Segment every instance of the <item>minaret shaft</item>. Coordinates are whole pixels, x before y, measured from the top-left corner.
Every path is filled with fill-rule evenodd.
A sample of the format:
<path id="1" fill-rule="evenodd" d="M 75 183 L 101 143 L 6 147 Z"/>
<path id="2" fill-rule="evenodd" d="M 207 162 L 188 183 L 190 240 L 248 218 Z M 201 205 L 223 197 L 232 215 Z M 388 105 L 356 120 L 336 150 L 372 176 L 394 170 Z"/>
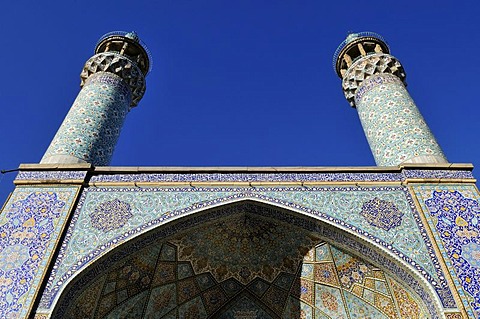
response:
<path id="1" fill-rule="evenodd" d="M 334 58 L 334 65 L 337 73 L 342 79 L 342 86 L 346 98 L 352 107 L 356 107 L 365 133 L 377 165 L 382 166 L 393 166 L 408 163 L 422 163 L 426 164 L 447 163 L 447 160 L 421 114 L 409 94 L 405 86 L 405 72 L 400 62 L 394 57 L 389 54 L 389 47 L 380 35 L 364 32 L 349 35 L 336 51 Z"/>
<path id="2" fill-rule="evenodd" d="M 42 159 L 41 163 L 92 163 L 100 166 L 109 164 L 117 141 L 126 116 L 129 110 L 131 102 L 131 92 L 127 84 L 117 75 L 105 72 L 99 72 L 89 77 L 76 99 Z"/>
<path id="3" fill-rule="evenodd" d="M 102 37 L 96 47 L 95 54 L 86 62 L 81 74 L 81 90 L 41 161 L 42 164 L 63 164 L 90 163 L 97 166 L 104 166 L 109 165 L 113 152 L 126 116 L 131 107 L 136 106 L 143 96 L 145 89 L 145 76 L 150 69 L 151 59 L 145 45 L 140 43 L 138 37 L 135 33 L 113 32 Z"/>
<path id="4" fill-rule="evenodd" d="M 443 153 L 430 130 L 412 99 L 408 93 L 404 85 L 398 77 L 387 73 L 380 73 L 369 77 L 358 89 L 355 98 L 355 104 L 368 141 L 376 162 L 380 166 L 392 166 L 401 163 L 446 163 Z"/>

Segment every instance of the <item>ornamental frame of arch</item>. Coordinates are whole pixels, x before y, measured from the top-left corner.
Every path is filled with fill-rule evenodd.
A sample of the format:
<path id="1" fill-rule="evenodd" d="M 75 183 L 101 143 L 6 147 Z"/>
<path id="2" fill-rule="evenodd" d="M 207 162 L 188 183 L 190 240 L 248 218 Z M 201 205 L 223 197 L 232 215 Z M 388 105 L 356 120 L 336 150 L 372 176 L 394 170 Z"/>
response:
<path id="1" fill-rule="evenodd" d="M 62 260 L 70 252 L 62 248 L 68 246 L 82 222 L 87 222 L 100 233 L 112 234 L 118 229 L 118 234 L 112 239 L 99 244 L 94 250 L 89 251 L 86 258 L 79 258 L 80 266 L 67 269 L 67 273 L 76 274 L 93 265 L 115 247 L 131 242 L 141 235 L 158 227 L 163 227 L 187 217 L 195 220 L 205 216 L 202 212 L 233 203 L 252 201 L 274 206 L 289 212 L 290 219 L 292 213 L 298 217 L 316 220 L 327 225 L 334 225 L 359 242 L 368 243 L 360 248 L 346 248 L 362 252 L 361 256 L 392 273 L 407 269 L 406 276 L 400 279 L 409 282 L 408 273 L 416 273 L 416 282 L 427 289 L 420 295 L 434 297 L 437 313 L 447 312 L 450 317 L 462 309 L 462 302 L 468 316 L 474 317 L 468 297 L 470 287 L 453 286 L 450 278 L 455 278 L 460 268 L 448 263 L 449 250 L 442 246 L 442 239 L 435 229 L 434 221 L 439 198 L 444 201 L 449 200 L 466 201 L 471 212 L 478 208 L 478 190 L 472 185 L 449 184 L 439 185 L 412 184 L 411 186 L 383 186 L 377 181 L 365 187 L 337 185 L 333 181 L 329 185 L 287 186 L 279 182 L 276 186 L 246 187 L 229 186 L 221 187 L 131 187 L 123 186 L 99 187 L 91 186 L 83 189 L 76 204 L 78 186 L 55 185 L 36 187 L 20 185 L 5 208 L 5 212 L 28 202 L 28 197 L 39 192 L 60 194 L 65 204 L 58 206 L 64 219 L 71 217 L 69 228 L 64 228 L 65 239 L 62 243 L 56 242 L 56 246 L 62 246 L 57 257 L 57 263 L 49 274 L 50 278 L 45 287 L 44 298 L 53 288 L 58 288 L 56 299 L 65 287 L 55 287 L 56 282 L 52 278 L 66 283 L 74 280 L 75 276 L 56 273 Z M 436 276 L 445 278 L 448 291 L 442 291 L 431 285 L 432 278 L 422 273 L 422 267 L 413 266 L 417 263 L 406 256 L 399 258 L 401 251 L 389 246 L 387 242 L 378 238 L 377 234 L 372 234 L 371 229 L 376 229 L 380 232 L 389 233 L 399 229 L 401 223 L 408 219 L 406 213 L 412 214 L 409 218 L 420 228 L 419 233 L 424 241 L 433 243 L 431 251 L 438 259 L 433 268 L 440 269 Z M 324 206 L 320 204 L 316 207 L 299 199 L 315 198 L 321 202 L 322 196 L 336 192 L 340 194 L 356 194 L 352 197 L 361 198 L 355 211 L 349 211 L 365 222 L 361 225 L 346 220 L 340 214 L 336 216 Z M 131 223 L 139 213 L 135 207 L 140 199 L 148 194 L 164 195 L 163 199 L 174 198 L 180 199 L 179 194 L 185 194 L 185 200 L 175 207 L 165 206 L 162 211 L 150 211 L 152 219 L 142 221 L 141 225 Z M 98 223 L 113 216 L 106 207 L 116 206 L 120 219 L 109 224 Z M 333 233 L 323 236 L 332 239 L 338 244 L 346 236 Z M 389 224 L 382 221 L 374 211 L 385 211 L 389 219 Z M 47 315 L 49 307 L 42 308 L 45 299 L 41 299 L 38 315 Z M 460 228 L 472 222 L 472 218 L 463 215 Z M 39 272 L 46 274 L 47 265 L 38 268 Z M 90 201 L 96 196 L 103 197 L 103 201 Z M 125 196 L 134 199 L 130 202 L 125 202 Z M 147 207 L 159 202 L 146 202 Z M 391 263 L 391 271 L 385 264 Z M 69 213 L 70 208 L 75 207 L 74 211 Z M 398 202 L 398 196 L 404 199 Z M 321 229 L 333 229 L 331 226 Z"/>

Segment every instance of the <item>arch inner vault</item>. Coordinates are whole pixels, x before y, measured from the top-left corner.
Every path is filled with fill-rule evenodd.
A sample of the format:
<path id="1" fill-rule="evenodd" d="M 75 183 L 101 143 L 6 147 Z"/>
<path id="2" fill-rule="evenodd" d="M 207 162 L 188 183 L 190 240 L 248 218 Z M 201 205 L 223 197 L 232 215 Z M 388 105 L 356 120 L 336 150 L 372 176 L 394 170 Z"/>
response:
<path id="1" fill-rule="evenodd" d="M 431 318 L 429 310 L 420 297 L 404 283 L 381 266 L 374 264 L 348 247 L 309 228 L 307 224 L 319 223 L 270 205 L 249 201 L 241 201 L 205 211 L 202 216 L 215 214 L 219 217 L 166 237 L 162 236 L 160 227 L 118 247 L 94 263 L 71 282 L 60 297 L 51 318 L 230 318 L 234 319 L 321 318 Z M 188 222 L 187 217 L 177 223 Z M 274 218 L 275 214 L 284 218 Z"/>

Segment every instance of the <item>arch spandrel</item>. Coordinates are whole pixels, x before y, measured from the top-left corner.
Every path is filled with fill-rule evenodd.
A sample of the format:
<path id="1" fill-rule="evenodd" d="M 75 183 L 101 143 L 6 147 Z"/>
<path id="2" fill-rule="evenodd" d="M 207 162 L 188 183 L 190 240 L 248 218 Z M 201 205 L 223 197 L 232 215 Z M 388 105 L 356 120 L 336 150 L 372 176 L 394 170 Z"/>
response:
<path id="1" fill-rule="evenodd" d="M 106 310 L 100 317 L 127 310 L 129 304 L 147 311 L 153 302 L 144 297 L 142 307 L 130 298 L 145 292 L 138 291 L 143 284 L 149 296 L 162 296 L 165 303 L 165 291 L 175 291 L 175 306 L 169 305 L 177 316 L 189 305 L 201 312 L 205 310 L 205 318 L 218 318 L 229 309 L 241 310 L 241 302 L 233 296 L 256 296 L 257 301 L 247 297 L 248 302 L 258 302 L 258 309 L 266 309 L 272 318 L 289 318 L 286 313 L 318 313 L 317 318 L 328 317 L 328 307 L 334 308 L 344 305 L 347 313 L 355 306 L 365 302 L 362 309 L 370 309 L 371 315 L 379 311 L 375 318 L 388 314 L 388 310 L 375 308 L 375 300 L 384 297 L 383 304 L 387 306 L 389 290 L 391 304 L 398 318 L 402 318 L 390 282 L 395 282 L 424 312 L 424 318 L 439 317 L 433 301 L 424 289 L 425 283 L 420 282 L 399 265 L 390 271 L 397 271 L 397 275 L 404 276 L 407 282 L 398 280 L 390 275 L 388 268 L 397 263 L 386 264 L 386 271 L 382 271 L 367 260 L 388 260 L 349 234 L 309 218 L 268 205 L 246 200 L 206 211 L 202 214 L 181 219 L 174 225 L 161 226 L 115 249 L 85 270 L 70 283 L 57 304 L 56 313 L 67 313 L 69 301 L 75 296 L 83 296 L 76 287 L 87 287 L 83 294 L 89 298 L 94 295 L 103 294 L 116 302 L 130 292 L 129 301 L 121 300 L 118 308 Z M 242 255 L 228 257 L 225 251 L 242 252 L 241 242 L 253 238 L 245 247 L 255 242 L 263 248 L 259 255 L 242 259 Z M 205 246 L 199 247 L 191 245 L 199 237 L 208 238 L 211 247 L 223 243 L 236 242 L 235 248 L 227 246 L 219 250 L 213 249 L 203 257 L 195 248 L 205 251 Z M 281 234 L 285 237 L 294 237 L 291 243 L 297 243 L 297 249 L 287 251 L 284 257 L 280 250 L 275 251 L 276 242 Z M 351 251 L 363 252 L 370 251 L 363 260 L 347 251 L 346 246 Z M 228 229 L 225 224 L 244 224 L 243 231 Z M 253 267 L 252 260 L 262 258 L 266 254 L 266 263 Z M 100 298 L 95 301 L 81 301 L 78 305 L 96 304 L 97 312 Z M 421 298 L 407 286 L 413 283 L 421 292 Z M 216 308 L 207 302 L 209 296 L 221 304 Z M 325 301 L 319 299 L 308 291 L 317 291 L 324 296 Z M 128 266 L 129 260 L 136 259 L 135 255 L 141 255 L 140 261 L 130 263 L 138 266 Z M 167 232 L 168 227 L 184 230 L 177 232 Z M 348 284 L 343 277 L 356 278 Z M 424 306 L 417 303 L 428 296 Z M 251 267 L 246 269 L 242 268 L 242 261 Z M 262 241 L 261 234 L 271 234 Z M 91 284 L 97 277 L 101 284 Z M 281 305 L 275 306 L 272 300 L 277 300 Z M 223 238 L 228 234 L 232 237 L 228 241 Z M 128 280 L 132 281 L 132 288 L 128 288 Z M 239 264 L 235 270 L 231 267 L 234 263 Z M 169 318 L 169 311 L 161 318 Z M 97 290 L 87 292 L 90 286 Z M 116 294 L 114 299 L 111 294 L 114 289 Z M 116 275 L 112 275 L 113 269 L 117 269 Z M 373 298 L 370 304 L 365 298 Z M 340 298 L 333 302 L 334 295 Z M 187 294 L 180 293 L 186 288 Z M 345 239 L 334 244 L 340 238 Z M 77 314 L 81 309 L 72 312 Z M 191 220 L 198 219 L 196 223 Z"/>

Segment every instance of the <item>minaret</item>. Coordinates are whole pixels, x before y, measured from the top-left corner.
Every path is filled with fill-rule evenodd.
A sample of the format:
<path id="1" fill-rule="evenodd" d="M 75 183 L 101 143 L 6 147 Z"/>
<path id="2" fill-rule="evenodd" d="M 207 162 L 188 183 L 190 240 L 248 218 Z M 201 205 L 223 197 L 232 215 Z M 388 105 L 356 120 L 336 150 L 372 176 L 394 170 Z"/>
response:
<path id="1" fill-rule="evenodd" d="M 391 56 L 389 47 L 384 39 L 380 35 L 370 32 L 362 32 L 349 34 L 335 52 L 333 63 L 336 72 L 342 80 L 342 85 L 344 93 L 351 106 L 357 108 L 360 119 L 377 165 L 382 166 L 393 166 L 405 163 L 447 163 L 445 156 L 405 87 L 406 74 L 401 64 L 395 57 Z"/>
<path id="2" fill-rule="evenodd" d="M 112 32 L 105 35 L 99 40 L 95 49 L 95 54 L 86 62 L 81 74 L 81 90 L 43 157 L 41 164 L 56 163 L 68 164 L 81 163 L 89 163 L 100 166 L 109 165 L 110 161 L 124 121 L 127 114 L 132 107 L 136 106 L 143 96 L 146 88 L 145 77 L 151 69 L 151 57 L 147 48 L 140 40 L 135 32 Z"/>

